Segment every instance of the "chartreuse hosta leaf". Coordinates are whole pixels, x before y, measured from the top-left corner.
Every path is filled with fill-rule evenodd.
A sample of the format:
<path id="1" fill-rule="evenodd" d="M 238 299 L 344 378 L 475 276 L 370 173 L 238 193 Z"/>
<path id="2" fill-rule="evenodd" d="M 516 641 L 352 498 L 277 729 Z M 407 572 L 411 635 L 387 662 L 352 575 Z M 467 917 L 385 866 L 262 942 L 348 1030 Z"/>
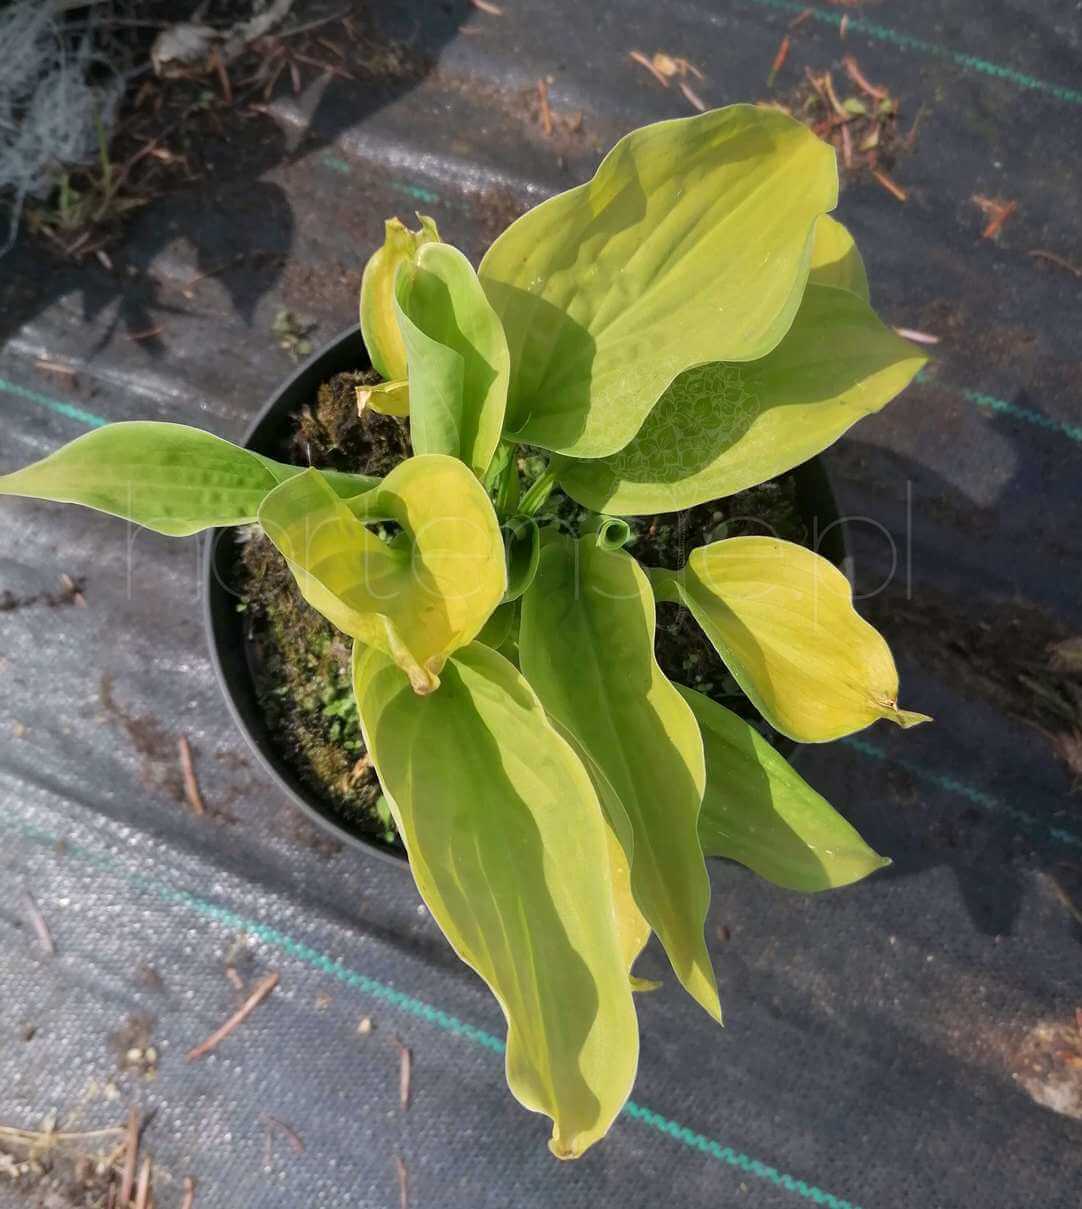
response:
<path id="1" fill-rule="evenodd" d="M 440 690 L 422 699 L 411 692 L 399 669 L 381 652 L 354 647 L 354 685 L 365 741 L 404 842 L 420 893 L 458 955 L 483 978 L 498 999 L 508 1024 L 506 1071 L 512 1093 L 527 1107 L 553 1118 L 551 1149 L 560 1158 L 575 1158 L 606 1133 L 630 1092 L 637 1065 L 638 1033 L 625 959 L 616 930 L 606 824 L 590 779 L 567 743 L 554 731 L 530 685 L 506 659 L 476 643 L 458 651 L 446 665 Z"/>
<path id="2" fill-rule="evenodd" d="M 503 530 L 506 542 L 506 555 L 508 571 L 508 584 L 505 596 L 506 601 L 515 601 L 521 597 L 535 577 L 540 559 L 541 534 L 536 521 L 531 517 L 514 516 L 504 523 Z"/>
<path id="3" fill-rule="evenodd" d="M 809 284 L 826 285 L 846 289 L 855 294 L 866 302 L 870 302 L 868 279 L 863 261 L 855 242 L 847 228 L 829 215 L 823 215 L 816 222 L 809 279 Z"/>
<path id="4" fill-rule="evenodd" d="M 395 282 L 399 267 L 413 258 L 421 247 L 440 241 L 438 231 L 432 218 L 419 215 L 420 229 L 414 233 L 396 218 L 386 220 L 384 244 L 369 258 L 363 273 L 360 295 L 360 323 L 365 344 L 374 368 L 387 381 L 376 387 L 362 388 L 358 393 L 359 402 L 381 412 L 403 416 L 409 413 L 409 394 L 406 382 L 408 369 L 406 351 L 399 329 L 395 306 Z"/>
<path id="5" fill-rule="evenodd" d="M 706 756 L 707 783 L 699 820 L 699 833 L 705 855 L 733 859 L 778 885 L 798 891 L 815 892 L 850 884 L 891 863 L 868 847 L 853 827 L 796 773 L 776 749 L 743 719 L 700 693 L 678 686 L 700 725 Z"/>
<path id="6" fill-rule="evenodd" d="M 752 361 L 770 352 L 790 326 L 808 277 L 814 221 L 837 202 L 837 174 L 834 151 L 798 122 L 776 111 L 736 105 L 692 117 L 661 122 L 627 134 L 606 156 L 593 180 L 548 200 L 518 219 L 494 242 L 482 262 L 479 276 L 507 332 L 513 366 L 507 424 L 513 438 L 584 458 L 602 457 L 624 447 L 678 373 L 706 361 Z"/>
<path id="7" fill-rule="evenodd" d="M 487 469 L 499 441 L 506 405 L 510 360 L 504 331 L 465 255 L 448 244 L 427 244 L 398 268 L 395 295 L 396 313 L 409 367 L 411 438 L 415 453 L 439 453 L 459 457 L 481 477 Z"/>
<path id="8" fill-rule="evenodd" d="M 545 543 L 535 580 L 522 599 L 520 664 L 550 717 L 571 735 L 594 782 L 613 829 L 631 861 L 631 890 L 642 914 L 659 937 L 683 986 L 712 1016 L 721 1019 L 717 989 L 703 935 L 710 890 L 696 825 L 706 779 L 702 740 L 693 713 L 661 671 L 654 656 L 655 608 L 647 578 L 629 554 L 600 547 L 592 534 L 575 541 L 561 536 Z"/>
<path id="9" fill-rule="evenodd" d="M 635 900 L 631 884 L 630 860 L 611 826 L 607 826 L 607 843 L 613 888 L 614 910 L 618 942 L 624 965 L 628 972 L 632 989 L 636 991 L 651 991 L 661 986 L 661 982 L 637 977 L 630 972 L 649 939 L 651 929 Z"/>
<path id="10" fill-rule="evenodd" d="M 506 584 L 502 538 L 492 505 L 480 483 L 461 461 L 441 455 L 422 455 L 401 463 L 374 489 L 345 503 L 334 494 L 319 471 L 310 470 L 285 482 L 263 501 L 258 520 L 289 563 L 305 598 L 345 633 L 390 655 L 407 674 L 416 693 L 429 693 L 439 686 L 439 674 L 451 652 L 473 641 L 503 597 Z M 390 544 L 380 539 L 364 522 L 395 521 L 403 530 Z"/>
<path id="11" fill-rule="evenodd" d="M 629 515 L 678 510 L 735 493 L 783 473 L 826 448 L 859 419 L 882 408 L 910 382 L 927 359 L 880 322 L 867 303 L 851 291 L 809 283 L 792 327 L 775 349 L 753 364 L 716 363 L 698 366 L 680 375 L 659 401 L 629 445 L 607 459 L 575 461 L 562 470 L 559 482 L 570 495 L 586 507 Z"/>
<path id="12" fill-rule="evenodd" d="M 282 482 L 302 473 L 300 468 L 281 464 L 197 428 L 171 423 L 135 421 L 110 424 L 73 440 L 46 458 L 0 478 L 0 495 L 15 495 L 82 505 L 129 520 L 166 535 L 183 537 L 211 527 L 254 522 L 264 498 Z M 371 490 L 378 479 L 334 473 L 326 477 L 333 494 L 346 497 Z"/>
<path id="13" fill-rule="evenodd" d="M 824 742 L 855 732 L 884 717 L 905 728 L 930 720 L 927 716 L 898 709 L 898 674 L 886 641 L 853 607 L 851 588 L 843 574 L 827 560 L 800 545 L 767 537 L 736 537 L 693 550 L 683 572 L 650 571 L 657 598 L 686 604 L 741 688 L 773 728 L 799 742 Z"/>

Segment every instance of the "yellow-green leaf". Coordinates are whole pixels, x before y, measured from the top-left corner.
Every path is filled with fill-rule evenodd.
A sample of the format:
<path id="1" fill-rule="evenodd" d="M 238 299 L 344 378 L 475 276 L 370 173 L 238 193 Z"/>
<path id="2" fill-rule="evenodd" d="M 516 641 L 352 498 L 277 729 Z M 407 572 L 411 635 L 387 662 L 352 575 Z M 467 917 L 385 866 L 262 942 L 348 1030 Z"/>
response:
<path id="1" fill-rule="evenodd" d="M 829 215 L 823 215 L 816 222 L 809 283 L 847 289 L 866 302 L 870 302 L 868 279 L 862 258 L 852 236 L 845 226 Z"/>
<path id="2" fill-rule="evenodd" d="M 503 526 L 506 543 L 506 556 L 508 571 L 508 585 L 504 599 L 510 602 L 520 598 L 536 575 L 540 557 L 541 534 L 536 521 L 531 517 L 513 516 Z"/>
<path id="3" fill-rule="evenodd" d="M 829 446 L 858 420 L 881 409 L 909 383 L 927 359 L 882 323 L 864 300 L 850 291 L 809 283 L 793 325 L 779 345 L 761 360 L 748 364 L 715 363 L 696 367 L 680 375 L 659 401 L 630 445 L 606 459 L 573 461 L 561 471 L 560 484 L 575 499 L 589 508 L 631 515 L 679 510 L 738 492 L 787 471 Z"/>
<path id="4" fill-rule="evenodd" d="M 736 105 L 695 116 L 656 123 L 628 134 L 609 152 L 591 181 L 546 201 L 517 220 L 496 240 L 482 261 L 480 279 L 506 330 L 513 365 L 506 426 L 512 438 L 583 458 L 602 457 L 624 447 L 676 375 L 706 361 L 750 361 L 768 354 L 790 326 L 808 277 L 814 220 L 837 202 L 837 174 L 834 151 L 787 115 L 747 105 Z"/>
<path id="5" fill-rule="evenodd" d="M 368 408 L 380 414 L 404 417 L 409 416 L 409 381 L 403 380 L 356 387 L 356 395 L 359 413 L 363 413 Z"/>
<path id="6" fill-rule="evenodd" d="M 631 888 L 642 914 L 659 937 L 683 986 L 712 1016 L 721 1020 L 717 989 L 703 933 L 711 891 L 696 827 L 706 779 L 702 740 L 693 713 L 661 671 L 654 656 L 655 609 L 647 577 L 625 552 L 605 550 L 591 534 L 576 541 L 561 536 L 544 544 L 537 576 L 523 597 L 519 643 L 521 666 L 552 720 L 570 733 L 594 782 L 610 822 L 631 863 Z"/>
<path id="7" fill-rule="evenodd" d="M 897 708 L 899 678 L 887 642 L 853 607 L 851 587 L 843 574 L 826 559 L 794 543 L 763 537 L 736 537 L 693 550 L 684 572 L 651 571 L 657 597 L 686 604 L 748 698 L 776 730 L 800 742 L 825 742 L 855 732 L 884 717 L 905 728 L 931 719 Z"/>
<path id="8" fill-rule="evenodd" d="M 184 537 L 211 527 L 253 523 L 263 499 L 283 481 L 301 473 L 301 468 L 281 464 L 197 428 L 171 423 L 134 421 L 110 424 L 78 437 L 50 455 L 22 469 L 0 477 L 0 494 L 78 504 L 129 520 L 165 535 Z M 378 480 L 364 476 L 329 474 L 327 481 L 335 495 L 345 497 L 369 491 Z"/>
<path id="9" fill-rule="evenodd" d="M 400 265 L 412 259 L 420 247 L 440 240 L 433 219 L 418 215 L 421 226 L 417 232 L 410 231 L 396 217 L 385 221 L 385 242 L 369 259 L 363 272 L 360 296 L 360 323 L 365 344 L 374 368 L 386 381 L 399 382 L 407 378 L 407 361 L 405 348 L 398 327 L 395 306 L 395 279 Z"/>
<path id="10" fill-rule="evenodd" d="M 698 828 L 705 855 L 733 859 L 779 886 L 803 892 L 815 892 L 852 884 L 891 863 L 875 853 L 835 809 L 796 773 L 782 755 L 747 722 L 700 693 L 678 686 L 699 721 L 706 754 L 707 782 Z"/>
<path id="11" fill-rule="evenodd" d="M 657 989 L 662 984 L 658 981 L 638 978 L 630 972 L 649 939 L 651 928 L 637 905 L 631 886 L 630 861 L 614 831 L 607 825 L 607 843 L 613 889 L 614 913 L 619 947 L 632 989 L 641 992 Z"/>
<path id="12" fill-rule="evenodd" d="M 354 684 L 364 738 L 404 842 L 420 893 L 458 955 L 484 979 L 500 1003 L 508 1024 L 506 1071 L 510 1090 L 523 1105 L 553 1119 L 551 1149 L 560 1158 L 576 1158 L 606 1133 L 630 1092 L 637 1066 L 638 1032 L 627 971 L 617 935 L 607 849 L 607 827 L 589 777 L 570 748 L 552 728 L 526 680 L 501 656 L 477 644 L 459 650 L 446 666 L 441 691 L 421 699 L 411 692 L 400 672 L 381 652 L 354 650 Z"/>
<path id="13" fill-rule="evenodd" d="M 312 470 L 291 479 L 269 495 L 258 512 L 261 525 L 289 563 L 306 599 L 345 633 L 390 655 L 408 675 L 416 693 L 427 693 L 438 687 L 441 668 L 452 651 L 473 641 L 499 603 L 506 587 L 503 545 L 494 510 L 481 485 L 461 461 L 440 455 L 423 455 L 402 462 L 375 489 L 344 504 L 329 488 L 320 472 Z M 402 533 L 388 544 L 362 523 L 389 520 L 401 525 Z"/>
<path id="14" fill-rule="evenodd" d="M 401 265 L 396 278 L 395 301 L 398 326 L 407 353 L 412 445 L 417 454 L 435 453 L 459 457 L 480 477 L 486 472 L 499 440 L 504 418 L 511 361 L 503 329 L 465 255 L 448 244 L 430 243 L 420 248 L 414 257 Z"/>

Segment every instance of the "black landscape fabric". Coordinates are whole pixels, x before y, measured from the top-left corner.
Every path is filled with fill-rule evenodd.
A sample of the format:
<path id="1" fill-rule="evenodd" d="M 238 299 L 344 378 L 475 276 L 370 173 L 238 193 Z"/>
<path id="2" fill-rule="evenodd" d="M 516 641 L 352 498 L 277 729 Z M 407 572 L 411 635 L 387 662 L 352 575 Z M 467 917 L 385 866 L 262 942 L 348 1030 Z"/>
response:
<path id="1" fill-rule="evenodd" d="M 500 1009 L 442 939 L 405 872 L 335 845 L 270 788 L 233 726 L 211 672 L 201 620 L 199 542 L 164 539 L 80 509 L 5 499 L 0 552 L 0 1154 L 19 1155 L 11 1129 L 103 1130 L 138 1108 L 157 1209 L 181 1206 L 190 1176 L 198 1209 L 568 1206 L 918 1209 L 1072 1209 L 1082 1196 L 1082 795 L 1082 696 L 1077 661 L 1082 575 L 1082 15 L 1068 0 L 950 4 L 756 0 L 299 4 L 293 24 L 333 17 L 286 46 L 272 87 L 245 88 L 252 60 L 200 81 L 211 100 L 183 117 L 200 132 L 186 172 L 182 164 L 101 247 L 29 230 L 0 262 L 0 471 L 23 465 L 103 421 L 144 418 L 189 422 L 237 439 L 307 339 L 315 348 L 354 320 L 360 269 L 389 215 L 423 211 L 474 258 L 520 209 L 588 177 L 611 142 L 637 124 L 739 100 L 774 99 L 798 108 L 826 69 L 841 96 L 860 95 L 842 57 L 898 102 L 893 153 L 877 177 L 855 146 L 837 213 L 854 231 L 868 264 L 874 303 L 887 322 L 938 338 L 920 383 L 832 450 L 826 460 L 852 528 L 861 605 L 898 653 L 906 703 L 937 721 L 905 736 L 885 726 L 800 755 L 802 771 L 894 865 L 853 889 L 801 898 L 717 862 L 708 935 L 727 1019 L 721 1031 L 681 993 L 652 945 L 641 970 L 666 986 L 639 1001 L 644 1045 L 635 1098 L 606 1141 L 577 1163 L 559 1165 L 546 1150 L 546 1123 L 515 1105 L 504 1084 Z M 90 1205 L 86 1165 L 64 1184 L 12 1175 L 0 1157 L 0 1205 Z M 185 1060 L 272 973 L 278 985 L 210 1055 Z M 177 743 L 189 740 L 207 813 L 197 817 L 186 802 Z M 666 86 L 629 55 L 678 59 Z M 109 1153 L 122 1136 L 65 1143 L 71 1153 Z M 409 1050 L 409 1104 L 402 1106 L 403 1050 Z"/>

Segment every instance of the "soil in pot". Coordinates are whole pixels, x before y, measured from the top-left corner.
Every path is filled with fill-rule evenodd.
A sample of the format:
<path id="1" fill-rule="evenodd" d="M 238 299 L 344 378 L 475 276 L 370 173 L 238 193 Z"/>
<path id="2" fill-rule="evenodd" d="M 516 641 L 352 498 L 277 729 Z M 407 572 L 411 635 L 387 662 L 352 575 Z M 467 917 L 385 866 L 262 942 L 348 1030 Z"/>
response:
<path id="1" fill-rule="evenodd" d="M 245 533 L 238 566 L 239 608 L 248 613 L 257 696 L 277 745 L 302 778 L 349 827 L 387 845 L 399 842 L 365 750 L 351 690 L 349 641 L 305 603 L 282 557 L 257 527 Z M 379 380 L 372 371 L 337 374 L 319 387 L 317 397 L 297 415 L 290 444 L 276 454 L 284 460 L 329 469 L 383 475 L 410 454 L 408 421 L 357 410 L 355 388 Z M 678 569 L 692 549 L 723 537 L 767 533 L 806 545 L 809 536 L 799 508 L 795 477 L 787 475 L 734 496 L 680 512 L 633 519 L 629 551 L 644 564 Z M 726 670 L 719 657 L 685 608 L 665 603 L 658 608 L 656 655 L 667 676 L 705 693 L 753 722 L 770 738 L 775 738 Z M 541 513 L 574 534 L 584 514 L 573 501 L 556 491 Z M 518 462 L 525 487 L 542 472 L 545 458 L 525 448 Z"/>

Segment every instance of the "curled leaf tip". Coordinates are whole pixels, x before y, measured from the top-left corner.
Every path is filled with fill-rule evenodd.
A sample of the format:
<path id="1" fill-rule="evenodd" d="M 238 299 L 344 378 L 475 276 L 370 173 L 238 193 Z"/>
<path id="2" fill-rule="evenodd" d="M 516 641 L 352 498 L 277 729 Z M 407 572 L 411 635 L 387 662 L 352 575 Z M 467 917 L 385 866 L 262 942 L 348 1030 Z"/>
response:
<path id="1" fill-rule="evenodd" d="M 661 988 L 663 984 L 661 980 L 646 979 L 631 975 L 630 982 L 632 991 L 638 993 L 647 993 L 655 991 Z"/>
<path id="2" fill-rule="evenodd" d="M 581 1158 L 587 1147 L 578 1144 L 576 1139 L 565 1140 L 559 1136 L 558 1131 L 554 1129 L 553 1134 L 548 1143 L 549 1150 L 556 1158 L 562 1161 L 572 1161 Z"/>
<path id="3" fill-rule="evenodd" d="M 358 414 L 362 416 L 367 408 L 380 414 L 402 417 L 409 416 L 409 398 L 408 381 L 386 382 L 370 386 L 359 386 L 355 388 Z"/>
<path id="4" fill-rule="evenodd" d="M 885 715 L 902 729 L 909 729 L 924 723 L 935 721 L 931 716 L 922 713 L 898 709 L 896 703 L 890 703 L 887 708 L 889 712 Z"/>
<path id="5" fill-rule="evenodd" d="M 407 672 L 411 687 L 416 695 L 425 696 L 435 692 L 440 686 L 440 678 L 430 666 L 423 667 L 413 666 Z"/>

